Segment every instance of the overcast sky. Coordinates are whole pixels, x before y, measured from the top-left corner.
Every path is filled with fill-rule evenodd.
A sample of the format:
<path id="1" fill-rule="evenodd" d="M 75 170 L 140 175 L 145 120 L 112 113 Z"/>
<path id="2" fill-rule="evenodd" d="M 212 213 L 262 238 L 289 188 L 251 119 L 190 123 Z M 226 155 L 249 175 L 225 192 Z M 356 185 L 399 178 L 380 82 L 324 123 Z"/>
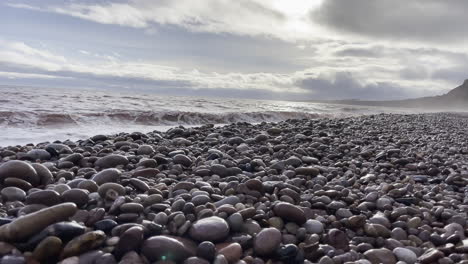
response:
<path id="1" fill-rule="evenodd" d="M 87 0 L 17 0 L 1 0 L 0 8 L 0 84 L 48 87 L 110 89 L 130 91 L 153 92 L 163 94 L 200 95 L 278 99 L 393 99 L 442 94 L 455 87 L 468 77 L 468 1 L 462 0 L 307 0 L 121 0 L 109 1 Z"/>

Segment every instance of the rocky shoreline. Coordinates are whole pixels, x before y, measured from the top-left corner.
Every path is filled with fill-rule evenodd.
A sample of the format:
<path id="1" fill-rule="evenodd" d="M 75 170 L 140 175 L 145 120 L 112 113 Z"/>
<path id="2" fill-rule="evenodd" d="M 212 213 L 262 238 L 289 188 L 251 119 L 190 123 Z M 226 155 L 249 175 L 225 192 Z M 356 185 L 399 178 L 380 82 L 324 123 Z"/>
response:
<path id="1" fill-rule="evenodd" d="M 174 128 L 166 132 L 126 133 L 111 136 L 97 135 L 87 140 L 73 142 L 69 141 L 0 148 L 0 178 L 2 202 L 0 208 L 0 264 L 39 263 L 230 263 L 385 263 L 441 263 L 468 263 L 468 129 L 468 119 L 457 114 L 435 114 L 405 115 L 386 114 L 336 119 L 288 120 L 284 122 L 259 124 L 237 123 L 220 127 L 207 125 L 196 128 Z"/>

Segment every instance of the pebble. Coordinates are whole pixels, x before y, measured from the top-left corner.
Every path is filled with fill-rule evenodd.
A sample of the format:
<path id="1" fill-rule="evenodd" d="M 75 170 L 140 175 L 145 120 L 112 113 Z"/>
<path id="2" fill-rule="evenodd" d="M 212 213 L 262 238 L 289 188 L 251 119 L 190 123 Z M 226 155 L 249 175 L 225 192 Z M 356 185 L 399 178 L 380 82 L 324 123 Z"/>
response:
<path id="1" fill-rule="evenodd" d="M 205 242 L 202 242 L 198 245 L 196 253 L 197 256 L 209 261 L 212 261 L 215 257 L 217 251 L 215 246 L 212 242 L 208 241 L 203 241 Z"/>
<path id="2" fill-rule="evenodd" d="M 138 226 L 134 226 L 125 231 L 120 237 L 119 241 L 115 247 L 114 251 L 115 257 L 119 258 L 126 254 L 127 252 L 139 250 L 141 243 L 143 242 L 144 234 L 143 228 Z"/>
<path id="3" fill-rule="evenodd" d="M 297 223 L 298 225 L 302 225 L 306 222 L 306 218 L 303 210 L 296 206 L 289 203 L 281 202 L 277 204 L 276 204 L 273 209 L 276 215 L 284 219 Z"/>
<path id="4" fill-rule="evenodd" d="M 59 193 L 55 191 L 51 190 L 40 190 L 31 193 L 27 195 L 25 203 L 28 204 L 40 204 L 48 206 L 50 206 L 58 204 L 62 202 L 62 199 Z"/>
<path id="5" fill-rule="evenodd" d="M 390 250 L 383 248 L 379 249 L 371 249 L 365 252 L 364 255 L 372 264 L 396 264 L 397 260 L 394 254 Z"/>
<path id="6" fill-rule="evenodd" d="M 279 247 L 282 240 L 282 236 L 280 231 L 278 229 L 274 228 L 265 228 L 260 231 L 255 237 L 254 242 L 254 252 L 259 255 L 262 256 L 268 256 L 273 254 L 278 248 Z"/>
<path id="7" fill-rule="evenodd" d="M 230 231 L 228 223 L 223 219 L 219 217 L 213 216 L 212 217 L 204 218 L 194 222 L 192 226 L 189 231 L 189 234 L 192 239 L 199 241 L 207 241 L 216 242 L 224 240 L 228 236 Z"/>
<path id="8" fill-rule="evenodd" d="M 40 183 L 40 179 L 36 171 L 29 163 L 22 161 L 14 160 L 10 160 L 0 165 L 0 183 L 3 183 L 5 179 L 10 177 L 14 178 L 18 178 L 24 180 L 34 186 L 36 186 Z"/>
<path id="9" fill-rule="evenodd" d="M 71 202 L 76 204 L 78 208 L 80 208 L 84 206 L 88 203 L 89 199 L 88 194 L 89 196 L 89 191 L 81 189 L 73 189 L 63 192 L 61 195 L 63 202 Z"/>
<path id="10" fill-rule="evenodd" d="M 0 226 L 0 240 L 5 241 L 20 241 L 30 237 L 33 235 L 38 233 L 48 226 L 54 223 L 66 220 L 70 217 L 76 213 L 77 209 L 76 205 L 72 203 L 63 203 L 61 204 L 45 208 L 36 212 L 29 214 L 17 219 L 10 223 L 5 225 Z"/>
<path id="11" fill-rule="evenodd" d="M 19 188 L 15 187 L 6 187 L 1 190 L 1 195 L 4 202 L 11 201 L 24 201 L 26 197 L 26 192 Z"/>
<path id="12" fill-rule="evenodd" d="M 117 154 L 112 154 L 108 155 L 98 159 L 95 163 L 95 165 L 103 169 L 110 168 L 114 168 L 118 166 L 124 166 L 128 164 L 129 160 L 125 156 Z"/>
<path id="13" fill-rule="evenodd" d="M 62 252 L 61 258 L 65 258 L 82 254 L 91 250 L 97 248 L 102 245 L 105 241 L 106 237 L 105 233 L 101 231 L 91 231 L 77 237 L 72 240 L 66 244 Z"/>
<path id="14" fill-rule="evenodd" d="M 403 261 L 408 264 L 413 264 L 417 262 L 417 256 L 414 252 L 409 249 L 404 248 L 400 247 L 396 247 L 398 248 L 393 249 L 393 253 L 397 258 L 399 261 Z"/>
<path id="15" fill-rule="evenodd" d="M 308 233 L 315 234 L 321 234 L 324 230 L 323 224 L 320 221 L 312 219 L 310 219 L 306 221 L 305 225 L 304 225 Z"/>
<path id="16" fill-rule="evenodd" d="M 36 247 L 33 252 L 33 257 L 37 260 L 42 262 L 43 261 L 49 261 L 55 259 L 59 256 L 62 249 L 62 241 L 60 238 L 53 236 L 48 236 L 48 237 L 41 241 Z"/>
<path id="17" fill-rule="evenodd" d="M 108 168 L 110 169 L 105 169 L 99 172 L 95 175 L 92 178 L 93 181 L 96 182 L 97 185 L 101 185 L 108 182 L 115 182 L 115 183 L 119 181 L 121 174 L 120 170 L 113 168 Z"/>
<path id="18" fill-rule="evenodd" d="M 162 260 L 163 261 L 183 262 L 187 258 L 195 255 L 195 248 L 191 248 L 185 244 L 179 239 L 173 237 L 163 236 L 153 236 L 144 241 L 141 248 L 141 252 L 149 261 L 154 262 Z"/>
<path id="19" fill-rule="evenodd" d="M 268 123 L 250 124 L 242 122 L 222 126 L 176 127 L 165 132 L 123 133 L 108 136 L 98 135 L 93 139 L 20 146 L 0 147 L 0 177 L 2 202 L 0 206 L 0 263 L 110 263 L 228 263 L 244 264 L 279 263 L 423 263 L 465 263 L 468 244 L 466 234 L 468 209 L 466 148 L 468 119 L 451 114 L 419 114 L 415 115 L 381 114 L 340 118 L 323 118 L 285 121 L 274 124 Z"/>

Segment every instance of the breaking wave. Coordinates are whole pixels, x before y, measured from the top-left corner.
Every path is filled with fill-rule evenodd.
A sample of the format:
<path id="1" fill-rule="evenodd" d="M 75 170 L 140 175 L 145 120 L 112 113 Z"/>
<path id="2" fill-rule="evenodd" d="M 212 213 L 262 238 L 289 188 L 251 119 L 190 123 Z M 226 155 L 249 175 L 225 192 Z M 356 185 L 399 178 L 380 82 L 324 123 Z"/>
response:
<path id="1" fill-rule="evenodd" d="M 327 114 L 310 113 L 304 112 L 281 111 L 243 112 L 225 112 L 217 113 L 195 112 L 172 111 L 164 112 L 138 111 L 124 111 L 93 113 L 60 113 L 38 112 L 27 112 L 0 111 L 0 124 L 3 126 L 44 127 L 53 127 L 97 124 L 101 125 L 118 123 L 123 124 L 127 123 L 139 125 L 156 126 L 190 125 L 217 124 L 225 124 L 239 122 L 248 122 L 252 123 L 269 122 L 276 122 L 291 119 L 306 119 L 315 118 L 329 115 Z"/>

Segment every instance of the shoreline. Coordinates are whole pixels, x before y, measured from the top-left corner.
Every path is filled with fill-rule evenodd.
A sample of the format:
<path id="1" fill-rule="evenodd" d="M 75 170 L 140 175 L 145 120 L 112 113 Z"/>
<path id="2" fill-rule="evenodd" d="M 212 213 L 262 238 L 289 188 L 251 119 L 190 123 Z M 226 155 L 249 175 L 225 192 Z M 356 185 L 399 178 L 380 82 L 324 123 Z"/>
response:
<path id="1" fill-rule="evenodd" d="M 270 260 L 285 263 L 395 263 L 400 260 L 409 263 L 468 263 L 468 199 L 465 194 L 468 183 L 468 121 L 466 113 L 427 113 L 423 114 L 377 114 L 340 118 L 294 119 L 281 122 L 252 124 L 241 122 L 221 126 L 175 127 L 163 132 L 135 133 L 121 133 L 114 135 L 96 135 L 84 140 L 0 147 L 0 177 L 2 203 L 0 209 L 0 246 L 5 259 L 29 260 L 33 263 L 102 263 L 154 263 L 161 260 L 180 263 L 265 263 Z"/>

